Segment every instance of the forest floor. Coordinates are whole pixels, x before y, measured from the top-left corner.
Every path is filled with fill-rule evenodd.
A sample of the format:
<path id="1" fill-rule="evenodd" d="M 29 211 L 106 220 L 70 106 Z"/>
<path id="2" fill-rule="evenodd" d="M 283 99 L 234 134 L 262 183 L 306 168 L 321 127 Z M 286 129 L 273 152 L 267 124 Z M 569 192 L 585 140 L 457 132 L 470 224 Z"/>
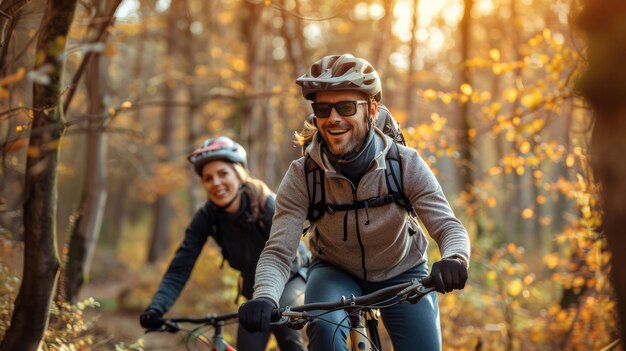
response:
<path id="1" fill-rule="evenodd" d="M 132 287 L 132 279 L 120 280 L 93 281 L 86 285 L 81 292 L 81 298 L 93 298 L 100 304 L 99 308 L 85 310 L 85 320 L 92 320 L 95 326 L 96 342 L 93 350 L 116 350 L 116 346 L 128 349 L 143 338 L 143 350 L 185 350 L 184 346 L 177 349 L 181 336 L 168 333 L 145 333 L 139 322 L 140 309 L 132 309 L 120 306 L 120 300 Z"/>

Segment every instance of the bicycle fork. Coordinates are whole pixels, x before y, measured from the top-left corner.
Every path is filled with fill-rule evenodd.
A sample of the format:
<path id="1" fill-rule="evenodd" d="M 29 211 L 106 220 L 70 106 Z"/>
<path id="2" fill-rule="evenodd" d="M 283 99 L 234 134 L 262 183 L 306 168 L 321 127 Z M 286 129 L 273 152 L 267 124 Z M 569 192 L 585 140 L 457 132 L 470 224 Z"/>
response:
<path id="1" fill-rule="evenodd" d="M 213 346 L 211 351 L 237 351 L 229 345 L 225 340 L 221 332 L 221 329 L 223 324 L 219 321 L 215 326 L 215 332 L 213 338 Z"/>
<path id="2" fill-rule="evenodd" d="M 369 309 L 364 312 L 360 311 L 349 314 L 351 350 L 356 351 L 377 351 L 381 350 L 380 338 L 378 332 L 378 328 L 379 310 L 369 310 Z"/>

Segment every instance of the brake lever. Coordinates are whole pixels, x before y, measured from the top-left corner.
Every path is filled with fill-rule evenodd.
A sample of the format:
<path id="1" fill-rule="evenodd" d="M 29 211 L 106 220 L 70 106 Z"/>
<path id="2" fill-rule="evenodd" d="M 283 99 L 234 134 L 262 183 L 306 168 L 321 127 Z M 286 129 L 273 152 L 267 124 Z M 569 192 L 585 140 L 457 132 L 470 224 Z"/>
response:
<path id="1" fill-rule="evenodd" d="M 166 320 L 165 320 L 161 330 L 164 331 L 166 331 L 170 333 L 175 333 L 179 331 L 180 329 L 180 327 L 178 323 L 172 321 Z"/>
<path id="2" fill-rule="evenodd" d="M 306 312 L 296 312 L 291 310 L 289 306 L 288 306 L 281 310 L 281 316 L 279 320 L 271 324 L 276 325 L 285 325 L 291 329 L 298 330 L 302 329 L 311 319 Z"/>
<path id="3" fill-rule="evenodd" d="M 428 287 L 424 286 L 422 280 L 416 279 L 411 280 L 412 284 L 402 290 L 398 294 L 398 296 L 406 296 L 406 300 L 410 302 L 414 301 L 418 301 L 427 294 L 433 291 L 435 291 L 435 287 Z"/>

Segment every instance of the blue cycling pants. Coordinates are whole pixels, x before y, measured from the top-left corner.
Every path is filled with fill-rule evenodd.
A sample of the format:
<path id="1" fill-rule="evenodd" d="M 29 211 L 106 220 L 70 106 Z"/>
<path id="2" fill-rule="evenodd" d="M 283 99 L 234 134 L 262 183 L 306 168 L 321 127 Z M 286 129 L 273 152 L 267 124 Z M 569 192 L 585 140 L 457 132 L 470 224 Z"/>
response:
<path id="1" fill-rule="evenodd" d="M 301 331 L 291 329 L 286 326 L 272 326 L 268 332 L 262 332 L 250 333 L 240 326 L 238 326 L 237 335 L 237 349 L 245 351 L 265 351 L 269 340 L 270 332 L 274 334 L 278 345 L 281 351 L 304 351 L 304 339 Z M 283 293 L 279 302 L 281 306 L 295 306 L 303 304 L 304 300 L 303 296 L 305 289 L 305 281 L 300 275 L 296 275 L 290 279 L 286 285 Z"/>
<path id="2" fill-rule="evenodd" d="M 441 350 L 441 336 L 438 305 L 436 293 L 432 292 L 427 295 L 417 304 L 400 304 L 380 310 L 383 323 L 391 339 L 395 351 L 433 350 Z M 365 281 L 319 259 L 315 259 L 309 268 L 305 297 L 305 303 L 326 302 L 339 301 L 342 296 L 349 297 L 353 294 L 358 296 L 373 292 L 386 287 L 405 282 L 428 275 L 428 267 L 426 263 L 421 264 L 393 278 L 379 282 Z M 310 351 L 347 350 L 346 336 L 349 332 L 346 311 L 342 310 L 323 315 L 324 320 L 316 319 L 307 325 L 307 333 Z M 344 326 L 338 328 L 337 323 Z"/>

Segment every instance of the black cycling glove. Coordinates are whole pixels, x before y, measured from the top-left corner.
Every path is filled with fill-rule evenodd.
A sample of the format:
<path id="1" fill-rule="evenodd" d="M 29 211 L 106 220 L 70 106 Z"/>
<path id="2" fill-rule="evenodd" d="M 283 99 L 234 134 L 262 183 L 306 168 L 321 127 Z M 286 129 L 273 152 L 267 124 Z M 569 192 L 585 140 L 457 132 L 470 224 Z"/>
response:
<path id="1" fill-rule="evenodd" d="M 158 329 L 164 324 L 162 318 L 163 314 L 160 312 L 152 308 L 147 308 L 140 316 L 140 324 L 143 328 L 148 329 Z"/>
<path id="2" fill-rule="evenodd" d="M 441 293 L 446 293 L 456 289 L 463 289 L 468 278 L 468 270 L 464 263 L 455 258 L 445 258 L 433 264 L 431 275 L 434 279 L 436 290 Z"/>
<path id="3" fill-rule="evenodd" d="M 264 332 L 269 330 L 272 311 L 275 307 L 274 303 L 268 299 L 262 298 L 256 298 L 258 299 L 253 299 L 241 305 L 238 312 L 238 316 L 239 324 L 246 330 L 251 333 L 258 332 Z"/>

